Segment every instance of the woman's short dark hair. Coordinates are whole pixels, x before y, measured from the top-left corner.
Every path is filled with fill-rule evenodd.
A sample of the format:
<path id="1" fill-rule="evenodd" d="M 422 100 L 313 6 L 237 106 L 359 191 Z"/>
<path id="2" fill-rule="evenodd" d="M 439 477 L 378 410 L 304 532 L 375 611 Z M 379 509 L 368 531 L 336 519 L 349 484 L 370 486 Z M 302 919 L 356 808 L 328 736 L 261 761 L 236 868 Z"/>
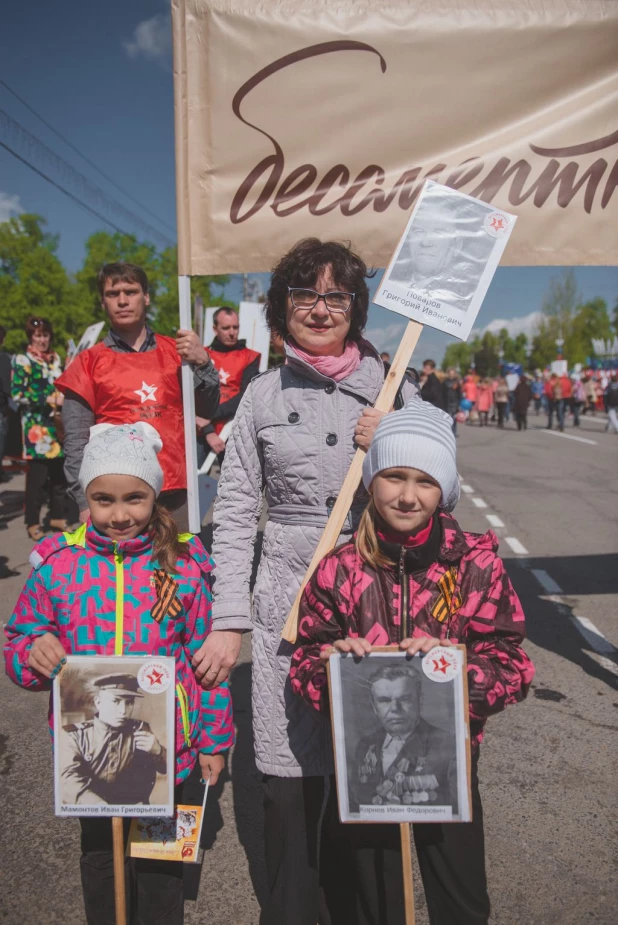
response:
<path id="1" fill-rule="evenodd" d="M 42 332 L 50 335 L 50 342 L 53 335 L 53 329 L 51 323 L 47 320 L 38 316 L 29 316 L 26 322 L 25 329 L 29 344 L 30 343 L 35 332 Z"/>
<path id="2" fill-rule="evenodd" d="M 283 256 L 272 272 L 271 281 L 264 310 L 266 320 L 271 332 L 285 338 L 287 334 L 286 318 L 288 287 L 299 287 L 314 288 L 321 271 L 330 264 L 334 281 L 343 291 L 356 293 L 351 310 L 351 324 L 348 337 L 356 342 L 361 339 L 367 320 L 369 300 L 369 293 L 365 278 L 374 276 L 374 270 L 369 271 L 364 261 L 345 244 L 331 241 L 323 242 L 316 238 L 307 238 L 300 241 L 287 253 Z"/>

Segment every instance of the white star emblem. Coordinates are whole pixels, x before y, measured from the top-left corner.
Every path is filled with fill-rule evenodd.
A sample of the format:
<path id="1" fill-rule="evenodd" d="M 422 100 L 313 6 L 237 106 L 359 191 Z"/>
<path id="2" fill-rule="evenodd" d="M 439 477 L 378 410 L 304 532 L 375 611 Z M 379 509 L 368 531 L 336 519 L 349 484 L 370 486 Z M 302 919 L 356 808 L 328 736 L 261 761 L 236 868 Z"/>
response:
<path id="1" fill-rule="evenodd" d="M 230 377 L 230 373 L 226 372 L 226 371 L 222 369 L 218 371 L 220 380 L 224 385 L 227 384 L 229 377 Z"/>
<path id="2" fill-rule="evenodd" d="M 158 388 L 158 387 L 153 385 L 151 386 L 142 381 L 142 387 L 138 390 L 134 390 L 136 395 L 140 396 L 141 403 L 148 401 L 156 402 L 155 394 Z"/>

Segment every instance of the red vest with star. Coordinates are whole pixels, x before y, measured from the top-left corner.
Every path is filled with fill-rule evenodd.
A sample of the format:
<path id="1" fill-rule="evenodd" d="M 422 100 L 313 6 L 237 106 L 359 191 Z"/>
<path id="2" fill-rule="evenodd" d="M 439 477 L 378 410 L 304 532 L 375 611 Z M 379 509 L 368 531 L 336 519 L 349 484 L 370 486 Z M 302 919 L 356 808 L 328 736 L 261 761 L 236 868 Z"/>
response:
<path id="1" fill-rule="evenodd" d="M 241 388 L 243 372 L 255 359 L 260 357 L 259 353 L 245 347 L 239 350 L 232 350 L 228 352 L 219 352 L 210 347 L 206 348 L 219 375 L 220 385 L 220 402 L 224 403 L 235 397 L 239 392 Z M 216 433 L 220 433 L 227 420 L 223 419 L 213 422 Z"/>
<path id="2" fill-rule="evenodd" d="M 161 436 L 163 447 L 158 457 L 164 474 L 163 491 L 187 488 L 180 366 L 181 361 L 172 338 L 156 334 L 156 349 L 141 353 L 116 352 L 102 342 L 78 355 L 55 384 L 63 392 L 70 390 L 85 400 L 93 411 L 96 423 L 124 424 L 145 421 L 154 426 Z"/>

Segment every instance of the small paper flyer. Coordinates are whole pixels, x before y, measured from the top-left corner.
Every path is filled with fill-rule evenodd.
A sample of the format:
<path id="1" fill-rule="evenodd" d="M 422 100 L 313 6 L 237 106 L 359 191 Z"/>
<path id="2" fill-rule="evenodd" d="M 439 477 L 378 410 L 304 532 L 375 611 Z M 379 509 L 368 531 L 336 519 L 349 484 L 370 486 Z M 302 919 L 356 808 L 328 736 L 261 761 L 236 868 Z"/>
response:
<path id="1" fill-rule="evenodd" d="M 171 818 L 137 818 L 132 820 L 127 847 L 127 857 L 197 863 L 199 848 L 209 782 L 205 786 L 204 800 L 201 806 L 179 805 L 175 808 L 175 816 Z"/>
<path id="2" fill-rule="evenodd" d="M 465 340 L 471 331 L 488 288 L 516 221 L 515 216 L 491 205 L 431 180 L 427 180 L 373 300 L 377 304 L 426 325 Z"/>

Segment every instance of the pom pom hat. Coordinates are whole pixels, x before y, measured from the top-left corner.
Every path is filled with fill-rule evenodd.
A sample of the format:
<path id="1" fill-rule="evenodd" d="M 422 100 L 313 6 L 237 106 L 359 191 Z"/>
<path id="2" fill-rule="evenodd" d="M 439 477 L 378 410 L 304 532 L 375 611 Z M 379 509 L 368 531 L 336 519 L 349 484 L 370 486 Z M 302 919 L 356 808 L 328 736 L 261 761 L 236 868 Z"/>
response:
<path id="1" fill-rule="evenodd" d="M 160 494 L 163 484 L 163 473 L 157 457 L 163 446 L 160 436 L 153 426 L 145 422 L 139 422 L 132 424 L 115 425 L 103 423 L 90 427 L 90 439 L 85 448 L 79 475 L 79 482 L 84 493 L 92 480 L 103 475 L 130 475 L 141 479 L 153 488 L 156 497 Z"/>
<path id="2" fill-rule="evenodd" d="M 459 500 L 460 492 L 456 461 L 456 444 L 450 416 L 430 403 L 412 398 L 402 410 L 392 412 L 382 419 L 376 430 L 363 464 L 363 481 L 367 490 L 377 474 L 386 469 L 398 467 L 416 468 L 430 475 L 440 486 L 442 491 L 441 506 L 445 511 L 452 511 Z"/>

